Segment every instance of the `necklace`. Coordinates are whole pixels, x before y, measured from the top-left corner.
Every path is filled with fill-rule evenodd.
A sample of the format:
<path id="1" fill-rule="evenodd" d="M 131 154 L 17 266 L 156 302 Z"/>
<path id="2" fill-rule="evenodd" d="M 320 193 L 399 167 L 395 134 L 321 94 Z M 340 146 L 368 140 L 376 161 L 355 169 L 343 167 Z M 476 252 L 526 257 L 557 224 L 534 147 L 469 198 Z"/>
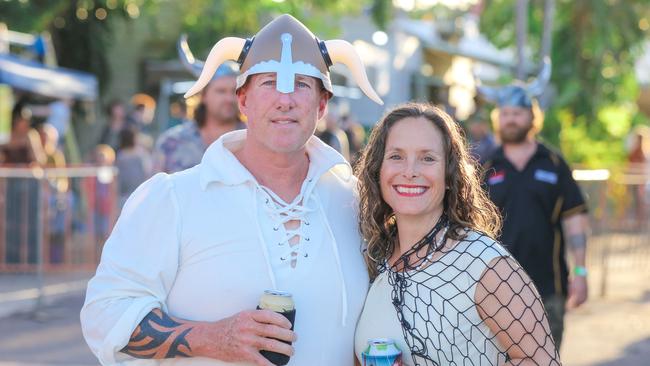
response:
<path id="1" fill-rule="evenodd" d="M 420 270 L 426 261 L 430 261 L 434 253 L 441 248 L 444 242 L 449 224 L 447 216 L 443 214 L 431 231 L 398 258 L 391 267 L 396 272 L 401 262 L 403 271 Z M 426 257 L 421 259 L 424 261 L 415 267 L 409 263 L 412 256 L 419 259 L 418 252 L 427 245 L 428 247 Z M 444 228 L 444 231 L 439 240 L 436 242 L 436 237 Z"/>
<path id="2" fill-rule="evenodd" d="M 429 249 L 429 253 L 426 257 L 415 269 L 416 271 L 420 271 L 425 265 L 432 262 L 432 258 L 436 251 L 440 249 L 444 244 L 444 242 L 446 238 L 446 234 L 448 229 L 448 225 L 445 225 L 438 241 L 433 243 L 435 244 L 433 246 L 430 251 Z"/>

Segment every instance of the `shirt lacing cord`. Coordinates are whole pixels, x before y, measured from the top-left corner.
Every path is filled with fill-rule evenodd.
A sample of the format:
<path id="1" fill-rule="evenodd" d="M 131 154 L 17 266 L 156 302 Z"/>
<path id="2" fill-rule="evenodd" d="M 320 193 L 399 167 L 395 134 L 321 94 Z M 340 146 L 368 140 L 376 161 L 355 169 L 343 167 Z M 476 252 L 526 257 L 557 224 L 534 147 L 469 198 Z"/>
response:
<path id="1" fill-rule="evenodd" d="M 327 231 L 331 239 L 331 243 L 335 258 L 339 278 L 341 282 L 341 308 L 342 314 L 341 325 L 345 327 L 347 323 L 348 306 L 346 281 L 343 274 L 341 261 L 335 236 L 327 219 L 327 216 L 316 194 L 312 194 L 314 186 L 312 185 L 307 188 L 302 190 L 292 203 L 285 206 L 282 205 L 283 200 L 268 188 L 258 185 L 256 191 L 259 194 L 264 194 L 265 210 L 272 216 L 276 224 L 273 228 L 275 231 L 279 231 L 281 226 L 290 221 L 295 220 L 300 220 L 300 225 L 295 229 L 286 229 L 285 239 L 277 243 L 277 245 L 287 247 L 281 258 L 285 260 L 290 258 L 292 252 L 300 253 L 302 245 L 300 243 L 302 240 L 292 246 L 288 242 L 297 235 L 301 237 L 306 244 L 310 241 L 309 237 L 303 235 L 303 227 L 312 225 L 305 217 L 310 212 L 315 211 L 319 211 Z M 259 222 L 257 222 L 257 228 L 258 234 L 267 265 L 268 274 L 274 288 L 277 289 L 276 279 L 271 266 L 268 249 L 264 242 L 264 240 Z M 255 199 L 255 211 L 257 213 L 258 199 Z M 307 182 L 312 183 L 314 178 L 310 178 Z"/>
<path id="2" fill-rule="evenodd" d="M 304 245 L 309 243 L 311 239 L 305 234 L 306 228 L 311 223 L 306 219 L 307 214 L 317 210 L 312 206 L 318 203 L 314 201 L 314 196 L 310 195 L 306 199 L 302 193 L 291 203 L 285 206 L 277 195 L 264 187 L 261 188 L 271 197 L 266 197 L 264 206 L 265 210 L 272 218 L 272 220 L 275 224 L 273 231 L 283 231 L 283 237 L 275 244 L 283 248 L 280 258 L 283 261 L 290 259 L 294 252 L 298 256 L 308 257 L 308 249 L 304 249 Z M 300 221 L 296 228 L 290 229 L 286 228 L 285 224 L 292 221 Z M 301 239 L 292 245 L 290 242 L 295 237 Z"/>

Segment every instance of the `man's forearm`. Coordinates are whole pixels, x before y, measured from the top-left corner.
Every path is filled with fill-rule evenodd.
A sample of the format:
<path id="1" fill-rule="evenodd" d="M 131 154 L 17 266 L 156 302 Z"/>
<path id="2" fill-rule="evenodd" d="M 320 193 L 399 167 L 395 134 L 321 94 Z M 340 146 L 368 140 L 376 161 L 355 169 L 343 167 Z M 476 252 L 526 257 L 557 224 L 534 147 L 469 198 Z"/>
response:
<path id="1" fill-rule="evenodd" d="M 564 219 L 563 222 L 563 227 L 568 250 L 570 253 L 573 265 L 583 267 L 585 266 L 586 246 L 587 242 L 588 218 L 585 214 L 577 214 Z"/>
<path id="2" fill-rule="evenodd" d="M 193 357 L 192 348 L 187 339 L 187 335 L 193 328 L 193 322 L 189 322 L 170 317 L 159 309 L 154 309 L 142 320 L 131 336 L 129 343 L 120 351 L 135 358 L 146 359 L 160 359 L 182 357 Z"/>
<path id="3" fill-rule="evenodd" d="M 567 240 L 568 246 L 574 266 L 585 267 L 586 248 L 587 238 L 586 233 L 582 232 L 583 233 L 572 234 L 568 236 Z"/>

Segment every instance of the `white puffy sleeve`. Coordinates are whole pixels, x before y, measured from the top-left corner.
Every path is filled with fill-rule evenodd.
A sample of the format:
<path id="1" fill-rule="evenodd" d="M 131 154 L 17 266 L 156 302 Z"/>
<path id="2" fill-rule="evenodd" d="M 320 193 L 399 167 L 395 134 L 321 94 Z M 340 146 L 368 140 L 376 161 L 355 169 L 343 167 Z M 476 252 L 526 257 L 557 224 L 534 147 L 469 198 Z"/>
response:
<path id="1" fill-rule="evenodd" d="M 132 333 L 143 318 L 155 307 L 165 310 L 164 302 L 175 278 L 178 267 L 180 242 L 180 219 L 178 203 L 174 192 L 172 178 L 166 174 L 159 173 L 141 185 L 127 201 L 115 226 L 103 249 L 102 257 L 95 276 L 89 281 L 84 305 L 80 313 L 83 334 L 90 348 L 103 365 L 113 364 L 133 358 L 119 352 L 128 342 Z"/>

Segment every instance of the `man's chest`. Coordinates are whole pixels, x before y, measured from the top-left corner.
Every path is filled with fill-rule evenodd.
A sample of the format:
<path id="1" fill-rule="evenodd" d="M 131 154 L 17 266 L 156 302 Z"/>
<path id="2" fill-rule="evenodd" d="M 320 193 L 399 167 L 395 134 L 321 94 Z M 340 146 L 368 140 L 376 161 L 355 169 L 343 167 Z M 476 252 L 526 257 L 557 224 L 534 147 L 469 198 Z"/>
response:
<path id="1" fill-rule="evenodd" d="M 513 165 L 506 163 L 496 164 L 487 171 L 485 179 L 490 197 L 501 209 L 508 209 L 521 208 L 522 210 L 539 208 L 546 209 L 554 204 L 561 195 L 560 174 L 552 163 L 542 161 L 527 165 L 523 170 L 516 170 Z"/>

